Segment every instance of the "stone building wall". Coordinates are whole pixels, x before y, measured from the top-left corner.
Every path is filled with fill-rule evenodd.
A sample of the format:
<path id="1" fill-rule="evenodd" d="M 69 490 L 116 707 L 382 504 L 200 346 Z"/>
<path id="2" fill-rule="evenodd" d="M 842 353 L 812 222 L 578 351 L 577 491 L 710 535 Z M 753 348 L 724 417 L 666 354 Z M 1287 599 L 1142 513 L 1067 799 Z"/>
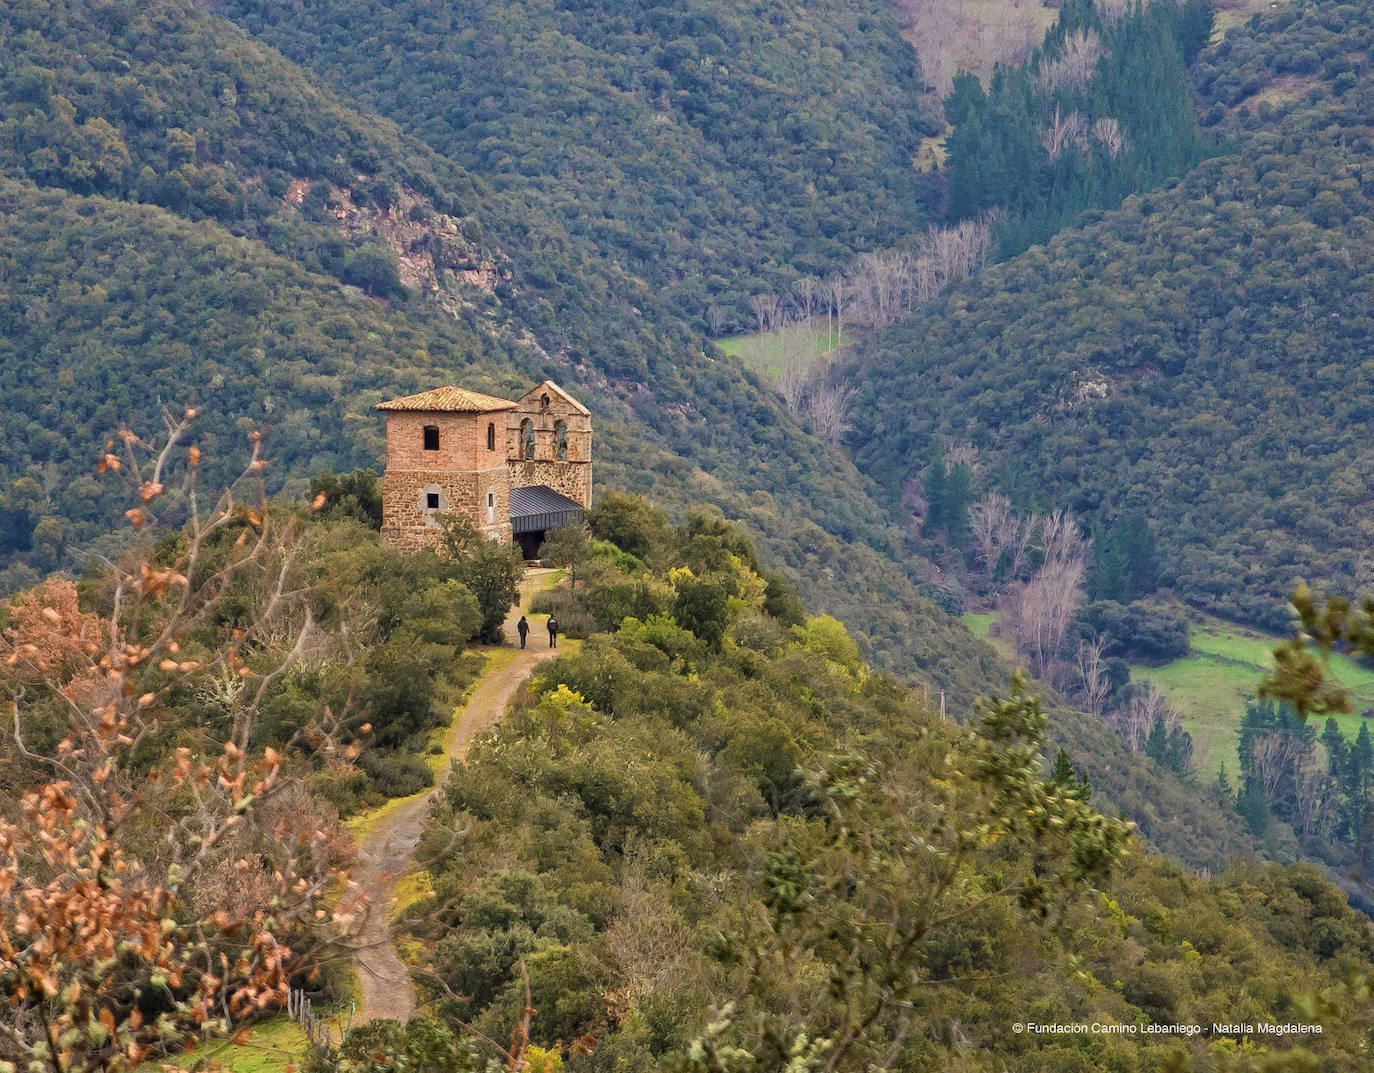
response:
<path id="1" fill-rule="evenodd" d="M 399 471 L 388 468 L 382 482 L 384 507 L 382 533 L 388 544 L 412 550 L 422 547 L 438 547 L 441 539 L 441 514 L 452 514 L 467 518 L 488 538 L 510 540 L 512 536 L 509 514 L 509 470 L 502 466 L 491 470 L 460 472 L 427 470 Z M 428 509 L 426 497 L 432 491 L 439 495 L 438 509 Z M 486 505 L 490 494 L 491 506 Z"/>
<path id="2" fill-rule="evenodd" d="M 387 414 L 386 442 L 387 446 L 386 469 L 407 471 L 436 470 L 463 471 L 491 469 L 501 465 L 507 457 L 506 412 L 480 413 L 391 412 Z M 423 448 L 424 430 L 429 425 L 439 430 L 439 451 L 428 451 Z M 492 449 L 487 448 L 489 425 L 492 430 Z"/>
<path id="3" fill-rule="evenodd" d="M 590 416 L 578 405 L 551 385 L 540 385 L 524 396 L 513 410 L 507 412 L 507 452 L 511 487 L 545 485 L 586 507 L 591 505 L 592 483 L 591 445 L 592 433 Z M 534 431 L 535 448 L 533 460 L 525 457 L 525 443 L 522 431 L 527 420 Z M 567 426 L 566 458 L 557 458 L 557 430 L 560 422 Z"/>

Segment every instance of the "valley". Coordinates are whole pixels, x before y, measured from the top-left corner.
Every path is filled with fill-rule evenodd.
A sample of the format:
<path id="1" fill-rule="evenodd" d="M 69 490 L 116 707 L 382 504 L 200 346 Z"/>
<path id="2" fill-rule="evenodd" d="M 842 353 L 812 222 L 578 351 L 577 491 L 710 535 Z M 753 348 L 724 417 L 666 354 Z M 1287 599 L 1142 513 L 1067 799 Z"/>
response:
<path id="1" fill-rule="evenodd" d="M 1367 428 L 1374 370 L 1374 5 L 1356 2 L 875 0 L 538 1 L 0 0 L 0 1004 L 0 1072 L 147 1073 L 161 1067 L 349 1073 L 1049 1073 L 1360 1073 L 1374 1041 L 1368 991 L 1374 955 L 1374 617 Z M 1302 1022 L 1290 1038 L 1174 1032 L 1179 1025 Z M 1105 1032 L 1024 1033 L 1024 1024 L 1111 1025 Z"/>

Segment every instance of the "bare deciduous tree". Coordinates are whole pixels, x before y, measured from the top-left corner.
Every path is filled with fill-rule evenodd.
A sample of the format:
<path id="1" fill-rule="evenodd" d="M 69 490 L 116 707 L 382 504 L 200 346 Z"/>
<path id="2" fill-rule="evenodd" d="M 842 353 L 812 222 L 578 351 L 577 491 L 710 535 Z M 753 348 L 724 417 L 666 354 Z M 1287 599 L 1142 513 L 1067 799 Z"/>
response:
<path id="1" fill-rule="evenodd" d="M 1070 34 L 1064 39 L 1059 52 L 1055 57 L 1044 62 L 1036 73 L 1036 83 L 1043 93 L 1053 93 L 1062 89 L 1083 89 L 1093 77 L 1103 51 L 1101 42 L 1097 35 L 1090 30 L 1080 29 Z"/>
<path id="2" fill-rule="evenodd" d="M 1062 648 L 1068 630 L 1083 600 L 1083 581 L 1086 570 L 1086 545 L 1075 521 L 1070 513 L 1055 511 L 1040 525 L 1043 563 L 1029 580 L 1011 588 L 1002 600 L 1002 622 L 1013 642 L 1019 659 L 1039 678 L 1056 686 L 1063 685 L 1066 676 L 1062 658 Z"/>
<path id="3" fill-rule="evenodd" d="M 1106 640 L 1098 634 L 1089 640 L 1080 640 L 1077 651 L 1076 664 L 1079 697 L 1085 711 L 1097 718 L 1102 717 L 1110 684 L 1107 676 L 1104 655 Z"/>
<path id="4" fill-rule="evenodd" d="M 1120 124 L 1114 117 L 1102 117 L 1095 121 L 1092 127 L 1092 135 L 1103 147 L 1111 159 L 1116 160 L 1125 147 L 1126 141 L 1124 132 Z"/>
<path id="5" fill-rule="evenodd" d="M 970 521 L 976 553 L 990 576 L 995 572 L 1002 555 L 1004 540 L 1009 530 L 1007 524 L 1011 514 L 1011 503 L 1006 497 L 996 493 L 989 493 L 976 503 L 970 513 Z"/>
<path id="6" fill-rule="evenodd" d="M 1179 716 L 1169 706 L 1162 692 L 1152 683 L 1147 682 L 1133 689 L 1128 700 L 1113 713 L 1113 723 L 1134 754 L 1143 754 L 1150 734 L 1158 721 L 1163 720 L 1166 732 L 1179 726 Z"/>
<path id="7" fill-rule="evenodd" d="M 806 395 L 804 410 L 816 433 L 832 443 L 838 442 L 846 431 L 851 427 L 848 421 L 848 409 L 857 393 L 855 389 L 838 384 L 822 382 L 814 385 Z"/>
<path id="8" fill-rule="evenodd" d="M 843 332 L 846 304 L 849 292 L 847 281 L 842 275 L 834 275 L 826 282 L 826 289 L 835 317 L 835 351 L 843 348 Z"/>
<path id="9" fill-rule="evenodd" d="M 814 341 L 808 329 L 803 325 L 790 330 L 785 327 L 778 330 L 778 388 L 788 406 L 798 412 L 816 376 L 818 361 Z"/>
<path id="10" fill-rule="evenodd" d="M 800 277 L 793 286 L 797 296 L 799 308 L 804 319 L 809 321 L 816 316 L 822 285 L 819 280 L 808 276 Z"/>
<path id="11" fill-rule="evenodd" d="M 861 254 L 851 269 L 850 285 L 854 298 L 855 316 L 875 327 L 887 327 L 896 321 L 902 313 L 908 277 L 906 259 L 898 250 L 887 250 L 874 253 Z"/>
<path id="12" fill-rule="evenodd" d="M 1266 797 L 1271 801 L 1275 799 L 1278 791 L 1285 781 L 1295 780 L 1299 765 L 1305 757 L 1304 745 L 1293 735 L 1277 732 L 1270 732 L 1257 737 L 1253 745 L 1253 755 L 1255 762 L 1255 769 L 1259 773 Z"/>
<path id="13" fill-rule="evenodd" d="M 726 312 L 724 308 L 716 304 L 711 304 L 706 311 L 707 322 L 713 337 L 720 337 L 723 328 Z"/>
<path id="14" fill-rule="evenodd" d="M 1041 133 L 1041 143 L 1045 148 L 1051 162 L 1055 161 L 1070 147 L 1080 147 L 1085 143 L 1087 130 L 1086 121 L 1082 114 L 1075 110 L 1064 115 L 1056 104 L 1055 112 L 1049 124 Z"/>
<path id="15" fill-rule="evenodd" d="M 1330 800 L 1326 793 L 1327 773 L 1319 764 L 1307 763 L 1297 774 L 1294 780 L 1295 802 L 1294 829 L 1302 837 L 1306 837 L 1316 831 L 1325 819 Z"/>

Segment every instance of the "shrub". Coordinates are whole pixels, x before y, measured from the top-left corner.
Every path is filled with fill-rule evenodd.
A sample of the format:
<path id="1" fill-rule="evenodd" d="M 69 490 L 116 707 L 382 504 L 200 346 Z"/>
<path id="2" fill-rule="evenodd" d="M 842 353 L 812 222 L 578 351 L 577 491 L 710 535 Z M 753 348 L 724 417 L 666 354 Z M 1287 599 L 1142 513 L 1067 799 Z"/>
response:
<path id="1" fill-rule="evenodd" d="M 530 610 L 532 614 L 552 614 L 557 616 L 561 635 L 574 638 L 585 638 L 596 631 L 597 625 L 594 617 L 584 606 L 582 596 L 565 589 L 554 589 L 538 593 L 532 598 Z"/>
<path id="2" fill-rule="evenodd" d="M 425 763 L 416 756 L 364 751 L 359 758 L 359 766 L 371 779 L 375 788 L 387 797 L 404 797 L 421 792 L 433 784 L 433 774 Z"/>
<path id="3" fill-rule="evenodd" d="M 1105 654 L 1111 657 L 1162 663 L 1187 656 L 1190 647 L 1187 621 L 1182 612 L 1173 607 L 1145 601 L 1122 604 L 1111 601 L 1100 601 L 1089 605 L 1079 616 L 1078 630 L 1085 638 L 1099 633 L 1107 642 Z"/>

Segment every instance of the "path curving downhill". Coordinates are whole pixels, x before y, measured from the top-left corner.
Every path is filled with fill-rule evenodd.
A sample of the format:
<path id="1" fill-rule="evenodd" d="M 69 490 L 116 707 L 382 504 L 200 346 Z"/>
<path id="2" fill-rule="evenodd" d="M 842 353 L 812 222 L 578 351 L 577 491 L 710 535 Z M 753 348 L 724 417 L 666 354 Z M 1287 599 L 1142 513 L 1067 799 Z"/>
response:
<path id="1" fill-rule="evenodd" d="M 358 1024 L 380 1019 L 410 1020 L 415 1011 L 415 994 L 408 970 L 396 951 L 390 931 L 396 883 L 412 868 L 412 856 L 422 834 L 431 795 L 445 782 L 449 768 L 437 774 L 434 787 L 385 807 L 384 812 L 359 838 L 354 878 L 371 907 L 360 935 L 355 961 L 359 979 L 359 1003 L 351 1023 Z M 465 706 L 452 723 L 446 750 L 450 765 L 460 762 L 472 737 L 499 721 L 515 693 L 537 665 L 558 652 L 548 647 L 543 615 L 532 621 L 528 648 L 520 650 L 515 625 L 534 593 L 548 587 L 555 571 L 528 570 L 521 584 L 521 601 L 508 615 L 504 626 L 507 642 L 515 647 L 515 661 L 487 672 L 478 680 Z"/>

